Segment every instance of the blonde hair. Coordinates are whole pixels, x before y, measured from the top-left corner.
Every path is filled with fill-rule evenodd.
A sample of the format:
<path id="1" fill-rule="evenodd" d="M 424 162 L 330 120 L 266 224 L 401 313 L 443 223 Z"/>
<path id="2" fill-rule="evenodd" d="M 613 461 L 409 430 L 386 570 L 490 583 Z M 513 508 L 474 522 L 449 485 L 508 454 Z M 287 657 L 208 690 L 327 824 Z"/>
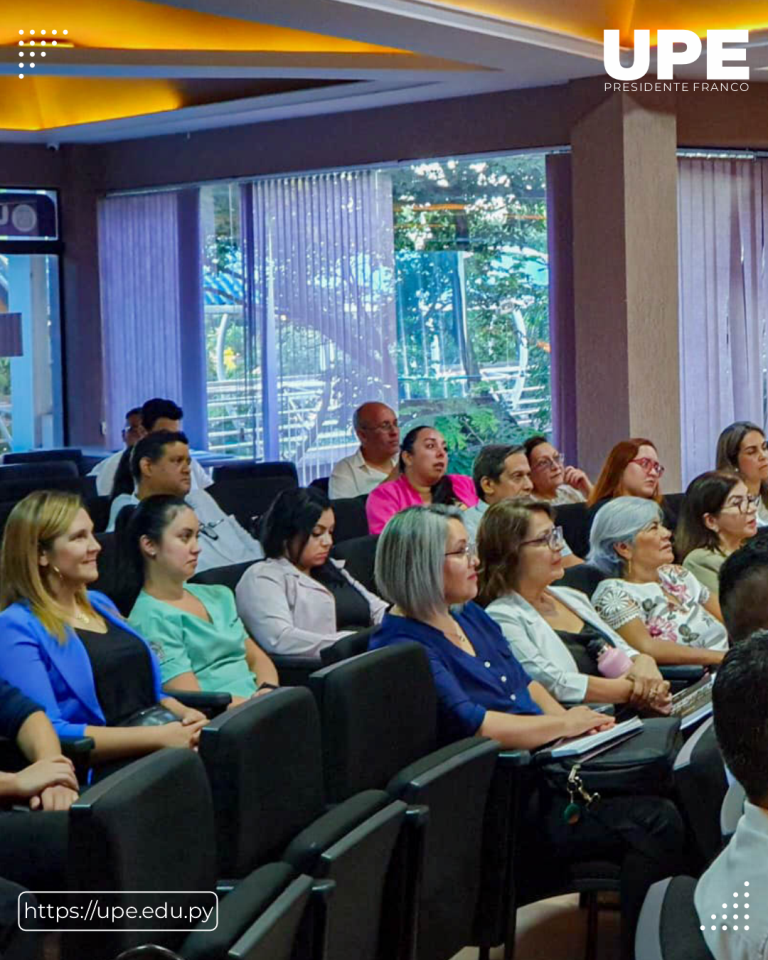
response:
<path id="1" fill-rule="evenodd" d="M 35 491 L 16 504 L 9 516 L 5 527 L 0 555 L 0 610 L 4 610 L 15 602 L 26 602 L 45 628 L 62 644 L 67 638 L 67 614 L 57 602 L 47 585 L 46 569 L 55 575 L 51 568 L 41 568 L 39 561 L 41 552 L 50 549 L 55 539 L 67 533 L 83 503 L 77 494 L 57 491 Z M 95 615 L 88 598 L 86 588 L 82 586 L 76 593 L 77 604 L 87 613 Z"/>

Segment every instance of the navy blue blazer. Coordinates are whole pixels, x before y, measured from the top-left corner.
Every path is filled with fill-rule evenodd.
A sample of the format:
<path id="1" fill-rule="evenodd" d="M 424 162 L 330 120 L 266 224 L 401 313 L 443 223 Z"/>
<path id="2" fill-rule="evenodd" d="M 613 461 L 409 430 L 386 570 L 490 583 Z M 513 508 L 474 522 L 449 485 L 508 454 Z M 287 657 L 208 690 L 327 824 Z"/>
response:
<path id="1" fill-rule="evenodd" d="M 105 718 L 97 698 L 91 662 L 84 645 L 73 629 L 67 626 L 67 639 L 62 643 L 43 626 L 26 601 L 18 601 L 0 613 L 0 676 L 42 707 L 59 736 L 83 737 L 87 725 L 105 726 Z M 164 697 L 159 663 L 146 640 L 122 617 L 107 596 L 95 591 L 88 591 L 88 597 L 95 610 L 107 620 L 136 637 L 146 645 L 151 659 L 157 701 Z"/>

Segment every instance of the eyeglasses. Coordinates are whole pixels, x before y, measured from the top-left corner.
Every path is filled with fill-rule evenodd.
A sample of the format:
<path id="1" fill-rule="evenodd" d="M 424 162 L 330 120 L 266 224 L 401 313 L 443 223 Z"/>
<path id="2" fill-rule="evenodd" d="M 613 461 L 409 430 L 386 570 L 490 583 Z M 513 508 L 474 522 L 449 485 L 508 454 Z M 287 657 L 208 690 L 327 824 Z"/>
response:
<path id="1" fill-rule="evenodd" d="M 218 526 L 227 518 L 221 518 L 221 519 L 203 524 L 200 524 L 199 531 L 199 535 L 204 536 L 212 540 L 219 540 L 219 535 L 215 529 Z"/>
<path id="2" fill-rule="evenodd" d="M 554 552 L 562 550 L 565 544 L 562 527 L 558 526 L 552 528 L 548 533 L 538 538 L 522 542 L 519 546 L 532 545 L 540 546 L 545 545 Z"/>
<path id="3" fill-rule="evenodd" d="M 445 553 L 444 556 L 448 557 L 451 556 L 459 556 L 464 557 L 469 561 L 475 558 L 477 554 L 476 544 L 473 542 L 469 542 L 457 550 Z"/>
<path id="4" fill-rule="evenodd" d="M 761 499 L 759 495 L 751 496 L 745 497 L 738 497 L 721 508 L 720 513 L 735 509 L 739 514 L 746 514 L 757 511 Z"/>
<path id="5" fill-rule="evenodd" d="M 562 455 L 557 454 L 551 458 L 545 458 L 537 462 L 531 469 L 535 471 L 550 471 L 561 468 L 564 462 Z"/>
<path id="6" fill-rule="evenodd" d="M 386 421 L 373 426 L 364 424 L 363 429 L 373 432 L 375 432 L 383 434 L 392 432 L 399 429 L 399 424 L 397 419 L 390 421 Z"/>
<path id="7" fill-rule="evenodd" d="M 630 460 L 629 463 L 637 463 L 644 472 L 650 475 L 654 474 L 660 478 L 665 473 L 665 468 L 662 464 L 646 457 Z"/>

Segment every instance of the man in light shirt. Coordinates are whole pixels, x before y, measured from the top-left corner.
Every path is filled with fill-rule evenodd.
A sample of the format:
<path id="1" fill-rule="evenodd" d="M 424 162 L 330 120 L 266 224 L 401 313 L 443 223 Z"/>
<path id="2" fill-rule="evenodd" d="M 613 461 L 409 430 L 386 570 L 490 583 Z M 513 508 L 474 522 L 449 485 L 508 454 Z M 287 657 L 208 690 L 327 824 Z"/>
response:
<path id="1" fill-rule="evenodd" d="M 329 483 L 329 499 L 335 499 L 355 497 L 367 494 L 390 476 L 397 465 L 400 440 L 400 434 L 397 416 L 391 408 L 381 402 L 367 402 L 358 408 L 353 415 L 353 425 L 361 445 L 355 453 L 338 461 L 332 472 Z"/>
<path id="2" fill-rule="evenodd" d="M 491 505 L 507 499 L 528 499 L 532 498 L 533 484 L 531 478 L 531 469 L 523 445 L 486 445 L 480 450 L 473 464 L 473 478 L 476 491 L 480 499 L 479 503 L 465 511 L 461 518 L 472 540 L 476 539 L 479 526 L 483 516 Z M 584 561 L 574 555 L 566 543 L 561 552 L 564 567 L 575 565 Z"/>
<path id="3" fill-rule="evenodd" d="M 198 560 L 197 572 L 264 558 L 264 553 L 259 541 L 250 536 L 235 518 L 226 514 L 207 491 L 201 489 L 191 490 L 191 462 L 187 437 L 182 432 L 156 431 L 144 438 L 135 446 L 131 455 L 131 468 L 135 486 L 134 494 L 121 494 L 112 502 L 107 531 L 113 531 L 120 513 L 127 505 L 135 505 L 152 495 L 165 494 L 184 498 L 195 513 L 201 525 L 199 543 L 201 550 Z"/>
<path id="4" fill-rule="evenodd" d="M 768 631 L 762 630 L 734 644 L 718 668 L 713 689 L 714 727 L 724 763 L 744 788 L 747 798 L 742 816 L 728 845 L 703 874 L 696 887 L 694 899 L 704 938 L 715 960 L 764 960 L 768 954 L 768 912 L 765 908 L 765 893 L 768 882 Z"/>
<path id="5" fill-rule="evenodd" d="M 141 408 L 133 408 L 126 416 L 126 425 L 122 433 L 126 446 L 125 451 L 119 451 L 99 463 L 91 470 L 90 475 L 96 476 L 97 493 L 101 496 L 109 496 L 113 494 L 114 483 L 118 475 L 126 477 L 130 474 L 129 458 L 132 447 L 147 434 L 162 430 L 176 432 L 180 432 L 183 415 L 183 409 L 171 400 L 163 398 L 154 398 L 145 402 Z M 208 474 L 196 461 L 192 459 L 191 489 L 203 489 L 211 485 L 212 481 Z M 129 492 L 125 490 L 117 492 Z"/>

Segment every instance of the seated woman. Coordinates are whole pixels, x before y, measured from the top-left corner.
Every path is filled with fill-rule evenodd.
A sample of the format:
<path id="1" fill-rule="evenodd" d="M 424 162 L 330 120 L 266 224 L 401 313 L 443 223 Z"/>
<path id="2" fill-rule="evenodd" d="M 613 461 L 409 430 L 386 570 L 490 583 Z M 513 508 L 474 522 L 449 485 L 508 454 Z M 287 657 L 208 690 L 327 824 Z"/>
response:
<path id="1" fill-rule="evenodd" d="M 561 529 L 553 525 L 553 509 L 546 503 L 525 504 L 505 500 L 489 508 L 480 525 L 477 543 L 480 563 L 478 602 L 486 608 L 486 613 L 498 624 L 513 654 L 530 676 L 559 701 L 631 704 L 639 708 L 663 711 L 669 707 L 669 684 L 662 678 L 653 659 L 632 648 L 602 620 L 584 595 L 575 590 L 551 585 L 564 574 L 561 552 L 563 541 Z M 600 663 L 606 675 L 599 673 L 597 648 L 607 651 Z M 614 669 L 606 667 L 606 656 Z"/>
<path id="2" fill-rule="evenodd" d="M 370 534 L 379 534 L 391 516 L 409 506 L 437 503 L 457 506 L 463 508 L 475 506 L 479 500 L 472 477 L 446 473 L 448 458 L 447 445 L 441 433 L 433 428 L 424 425 L 413 429 L 403 438 L 398 466 L 399 472 L 397 479 L 383 482 L 370 493 L 366 502 L 366 510 Z"/>
<path id="3" fill-rule="evenodd" d="M 714 600 L 719 594 L 719 571 L 728 556 L 755 534 L 757 529 L 756 516 L 759 497 L 750 495 L 746 486 L 736 473 L 713 471 L 697 476 L 687 488 L 675 534 L 675 551 L 679 560 L 709 591 Z"/>
<path id="4" fill-rule="evenodd" d="M 137 507 L 123 509 L 118 520 L 118 537 L 123 568 L 123 582 L 130 587 L 131 612 L 128 621 L 149 643 L 159 660 L 161 673 L 166 690 L 229 692 L 234 706 L 261 692 L 277 688 L 279 684 L 277 673 L 270 659 L 249 637 L 237 613 L 233 593 L 227 586 L 186 583 L 195 571 L 200 550 L 199 537 L 200 525 L 194 512 L 184 499 L 169 495 L 156 495 L 143 500 Z"/>
<path id="5" fill-rule="evenodd" d="M 746 421 L 738 421 L 725 428 L 718 439 L 716 455 L 716 470 L 735 471 L 746 484 L 750 496 L 759 498 L 758 502 L 757 525 L 762 526 L 768 525 L 768 443 L 764 431 L 756 424 Z"/>
<path id="6" fill-rule="evenodd" d="M 599 582 L 592 599 L 593 604 L 604 621 L 615 630 L 633 647 L 652 656 L 660 664 L 693 664 L 710 665 L 720 663 L 728 647 L 726 629 L 718 618 L 719 608 L 707 589 L 690 572 L 675 564 L 670 531 L 663 525 L 661 509 L 655 501 L 633 497 L 620 497 L 606 504 L 595 516 L 590 536 L 591 549 L 587 560 L 610 578 Z"/>
<path id="7" fill-rule="evenodd" d="M 285 489 L 273 502 L 262 521 L 261 540 L 267 559 L 250 566 L 236 587 L 237 609 L 251 636 L 263 647 L 277 654 L 319 657 L 321 649 L 331 645 L 344 636 L 379 622 L 388 605 L 356 581 L 344 570 L 344 563 L 330 558 L 335 520 L 331 504 L 318 489 Z"/>
<path id="8" fill-rule="evenodd" d="M 668 508 L 660 490 L 660 482 L 665 470 L 659 459 L 656 449 L 651 441 L 643 438 L 635 438 L 617 443 L 609 454 L 598 478 L 587 500 L 590 512 L 593 517 L 602 506 L 610 500 L 617 497 L 629 496 L 652 500 L 659 504 L 664 512 L 665 521 L 673 530 L 676 519 Z"/>
<path id="9" fill-rule="evenodd" d="M 158 662 L 145 640 L 121 617 L 113 603 L 104 595 L 86 588 L 98 578 L 97 559 L 101 547 L 94 537 L 92 522 L 77 495 L 53 491 L 36 491 L 15 505 L 5 527 L 0 563 L 0 675 L 40 705 L 60 736 L 93 738 L 95 746 L 92 756 L 96 763 L 134 758 L 164 747 L 195 747 L 207 717 L 163 693 Z M 150 709 L 154 725 L 135 725 L 147 721 Z"/>
<path id="10" fill-rule="evenodd" d="M 530 438 L 523 445 L 530 465 L 534 494 L 538 500 L 550 502 L 554 506 L 572 503 L 586 502 L 592 490 L 593 486 L 586 473 L 572 466 L 564 466 L 563 457 L 544 436 L 537 435 Z"/>
<path id="11" fill-rule="evenodd" d="M 614 720 L 580 705 L 567 711 L 527 674 L 512 654 L 498 626 L 473 600 L 477 593 L 476 560 L 459 510 L 441 505 L 403 511 L 390 520 L 377 545 L 376 577 L 386 598 L 395 605 L 370 643 L 373 648 L 414 641 L 424 645 L 437 688 L 440 733 L 447 740 L 478 734 L 494 738 L 505 748 L 532 750 L 562 736 L 572 737 L 612 724 Z M 605 797 L 597 811 L 589 810 L 572 826 L 562 819 L 567 799 L 554 791 L 540 790 L 537 804 L 532 802 L 519 832 L 528 845 L 523 876 L 529 881 L 537 864 L 557 870 L 564 862 L 592 859 L 610 860 L 621 865 L 622 952 L 625 960 L 633 956 L 634 929 L 649 884 L 680 869 L 685 828 L 672 802 L 653 796 Z"/>

